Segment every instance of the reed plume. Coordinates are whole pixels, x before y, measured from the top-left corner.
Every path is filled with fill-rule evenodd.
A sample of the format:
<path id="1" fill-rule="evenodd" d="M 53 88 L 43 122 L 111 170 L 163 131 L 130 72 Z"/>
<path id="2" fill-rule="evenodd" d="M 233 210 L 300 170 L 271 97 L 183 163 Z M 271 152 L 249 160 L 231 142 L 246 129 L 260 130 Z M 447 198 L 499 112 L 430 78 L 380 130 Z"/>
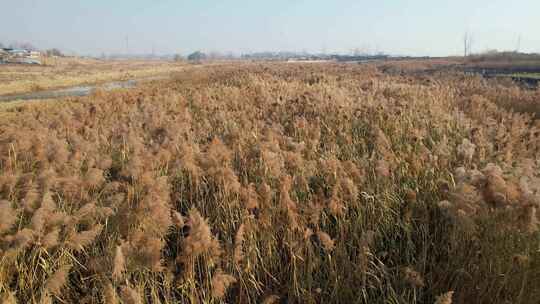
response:
<path id="1" fill-rule="evenodd" d="M 212 279 L 212 296 L 217 299 L 223 299 L 225 295 L 231 284 L 235 283 L 236 279 L 232 276 L 227 274 L 224 274 L 220 268 L 213 276 Z"/>
<path id="2" fill-rule="evenodd" d="M 191 209 L 188 214 L 187 226 L 190 228 L 188 236 L 184 239 L 183 246 L 183 253 L 182 260 L 185 261 L 196 258 L 203 253 L 210 253 L 212 256 L 217 257 L 221 254 L 221 251 L 218 240 L 213 237 L 207 220 L 202 217 L 198 210 L 194 209 Z"/>
<path id="3" fill-rule="evenodd" d="M 104 287 L 103 296 L 103 302 L 106 304 L 119 304 L 119 301 L 117 293 L 115 289 L 111 283 L 109 282 L 107 282 Z"/>
<path id="4" fill-rule="evenodd" d="M 436 298 L 435 304 L 452 304 L 452 298 L 454 293 L 452 290 L 441 295 Z"/>
<path id="5" fill-rule="evenodd" d="M 142 304 L 143 302 L 140 295 L 138 291 L 129 286 L 123 286 L 121 290 L 121 298 L 123 303 L 128 304 Z"/>
<path id="6" fill-rule="evenodd" d="M 417 288 L 420 288 L 425 286 L 424 280 L 420 273 L 419 273 L 412 268 L 410 267 L 405 267 L 403 270 L 404 278 L 407 283 Z"/>
<path id="7" fill-rule="evenodd" d="M 0 214 L 3 214 L 0 218 L 0 235 L 1 235 L 6 232 L 7 232 L 12 228 L 15 223 L 17 219 L 17 212 L 11 207 L 11 203 L 8 201 L 4 200 L 0 201 Z"/>
<path id="8" fill-rule="evenodd" d="M 177 229 L 181 229 L 184 227 L 185 223 L 184 218 L 180 213 L 176 211 L 172 211 L 172 221 L 174 225 Z"/>
<path id="9" fill-rule="evenodd" d="M 49 277 L 45 283 L 45 290 L 46 290 L 52 294 L 56 295 L 60 295 L 61 290 L 66 284 L 68 280 L 68 277 L 71 266 L 63 265 L 65 266 L 62 266 Z"/>
<path id="10" fill-rule="evenodd" d="M 115 249 L 114 259 L 113 264 L 112 277 L 115 282 L 119 282 L 122 280 L 124 271 L 125 271 L 126 263 L 123 251 L 121 245 L 117 245 Z"/>
<path id="11" fill-rule="evenodd" d="M 80 232 L 72 232 L 68 237 L 66 241 L 68 247 L 76 251 L 82 251 L 86 247 L 93 243 L 98 235 L 102 232 L 103 226 L 98 224 L 93 227 L 92 229 Z"/>
<path id="12" fill-rule="evenodd" d="M 244 255 L 243 251 L 243 247 L 245 230 L 245 225 L 241 224 L 235 236 L 234 245 L 234 259 L 235 263 L 240 264 L 243 259 L 243 255 Z"/>
<path id="13" fill-rule="evenodd" d="M 335 241 L 326 233 L 322 231 L 320 231 L 316 233 L 325 251 L 329 253 L 333 251 L 335 247 Z"/>

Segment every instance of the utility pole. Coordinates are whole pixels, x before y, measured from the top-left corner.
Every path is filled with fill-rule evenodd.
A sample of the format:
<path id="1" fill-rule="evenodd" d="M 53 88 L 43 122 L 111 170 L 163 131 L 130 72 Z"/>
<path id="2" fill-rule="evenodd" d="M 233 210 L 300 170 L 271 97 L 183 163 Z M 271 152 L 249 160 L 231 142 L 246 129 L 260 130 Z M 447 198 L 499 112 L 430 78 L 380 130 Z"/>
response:
<path id="1" fill-rule="evenodd" d="M 463 38 L 464 52 L 464 57 L 467 57 L 468 51 L 468 34 L 466 31 Z"/>
<path id="2" fill-rule="evenodd" d="M 472 44 L 472 36 L 468 33 L 470 32 L 465 32 L 464 36 L 463 37 L 464 53 L 464 57 L 466 57 L 470 55 L 471 54 Z"/>

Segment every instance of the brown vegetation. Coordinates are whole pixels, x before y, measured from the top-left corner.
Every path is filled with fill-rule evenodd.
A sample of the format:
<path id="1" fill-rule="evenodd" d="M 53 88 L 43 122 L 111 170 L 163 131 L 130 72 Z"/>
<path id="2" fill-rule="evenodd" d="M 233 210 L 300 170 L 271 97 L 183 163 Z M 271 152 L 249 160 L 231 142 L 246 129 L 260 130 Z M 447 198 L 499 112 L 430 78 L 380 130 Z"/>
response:
<path id="1" fill-rule="evenodd" d="M 345 65 L 287 65 L 271 64 L 192 69 L 176 79 L 129 91 L 99 93 L 56 106 L 24 105 L 6 109 L 0 128 L 0 299 L 8 303 L 465 303 L 537 303 L 540 296 L 540 250 L 538 209 L 540 205 L 540 123 L 529 114 L 510 112 L 501 96 L 514 96 L 516 100 L 528 100 L 530 92 L 495 85 L 491 87 L 478 78 L 419 79 L 415 77 L 383 75 L 373 66 Z"/>
<path id="2" fill-rule="evenodd" d="M 16 94 L 51 89 L 88 84 L 100 84 L 106 82 L 126 80 L 150 77 L 167 76 L 172 73 L 182 71 L 186 66 L 181 63 L 175 63 L 163 61 L 137 61 L 133 60 L 111 61 L 106 61 L 90 59 L 64 58 L 57 58 L 45 61 L 45 65 L 3 65 L 0 71 L 0 95 Z"/>

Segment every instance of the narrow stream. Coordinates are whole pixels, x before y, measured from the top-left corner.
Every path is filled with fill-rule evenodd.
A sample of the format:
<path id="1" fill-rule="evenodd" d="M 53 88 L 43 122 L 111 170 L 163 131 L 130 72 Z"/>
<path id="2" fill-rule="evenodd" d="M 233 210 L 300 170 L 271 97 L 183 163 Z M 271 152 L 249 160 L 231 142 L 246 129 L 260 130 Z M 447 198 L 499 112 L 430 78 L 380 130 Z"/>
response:
<path id="1" fill-rule="evenodd" d="M 35 92 L 24 93 L 18 94 L 0 95 L 0 102 L 27 100 L 52 99 L 57 98 L 77 96 L 86 96 L 90 94 L 98 88 L 108 91 L 116 89 L 127 88 L 132 88 L 136 86 L 139 81 L 135 80 L 129 80 L 125 81 L 121 81 L 105 83 L 105 84 L 94 85 L 76 86 L 67 88 L 59 89 L 54 89 Z"/>

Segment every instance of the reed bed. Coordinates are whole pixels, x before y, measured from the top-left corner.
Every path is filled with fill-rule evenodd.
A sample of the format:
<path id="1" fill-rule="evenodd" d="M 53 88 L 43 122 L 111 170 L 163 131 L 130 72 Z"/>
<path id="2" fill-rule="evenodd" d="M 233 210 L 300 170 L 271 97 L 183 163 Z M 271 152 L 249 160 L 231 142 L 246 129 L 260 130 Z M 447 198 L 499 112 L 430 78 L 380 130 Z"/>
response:
<path id="1" fill-rule="evenodd" d="M 173 79 L 128 91 L 102 92 L 55 106 L 23 105 L 7 109 L 0 125 L 0 298 L 5 303 L 484 303 L 538 303 L 540 296 L 540 236 L 538 229 L 540 198 L 540 124 L 532 115 L 504 109 L 481 81 L 471 78 L 422 81 L 411 77 L 382 75 L 374 66 L 254 64 L 191 69 Z"/>

